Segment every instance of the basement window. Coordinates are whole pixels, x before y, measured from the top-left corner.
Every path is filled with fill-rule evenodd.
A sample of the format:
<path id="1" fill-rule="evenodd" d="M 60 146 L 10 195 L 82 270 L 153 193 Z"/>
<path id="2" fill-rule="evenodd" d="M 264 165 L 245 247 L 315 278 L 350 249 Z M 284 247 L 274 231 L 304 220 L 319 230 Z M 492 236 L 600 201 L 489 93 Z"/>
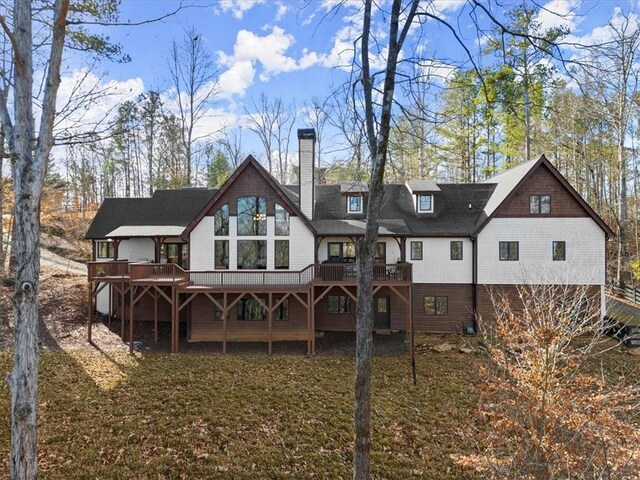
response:
<path id="1" fill-rule="evenodd" d="M 424 296 L 424 315 L 448 315 L 448 296 Z"/>

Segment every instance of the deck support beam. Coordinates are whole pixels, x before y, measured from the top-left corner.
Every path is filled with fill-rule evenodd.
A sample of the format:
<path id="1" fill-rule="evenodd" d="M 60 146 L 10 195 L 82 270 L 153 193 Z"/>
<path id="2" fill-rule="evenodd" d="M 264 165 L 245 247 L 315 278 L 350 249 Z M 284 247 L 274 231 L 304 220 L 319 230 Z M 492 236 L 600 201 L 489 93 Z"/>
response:
<path id="1" fill-rule="evenodd" d="M 272 348 L 273 330 L 272 332 L 273 323 L 272 296 L 273 298 L 271 291 L 268 295 L 267 322 L 268 320 L 268 354 L 271 355 L 272 353 Z"/>

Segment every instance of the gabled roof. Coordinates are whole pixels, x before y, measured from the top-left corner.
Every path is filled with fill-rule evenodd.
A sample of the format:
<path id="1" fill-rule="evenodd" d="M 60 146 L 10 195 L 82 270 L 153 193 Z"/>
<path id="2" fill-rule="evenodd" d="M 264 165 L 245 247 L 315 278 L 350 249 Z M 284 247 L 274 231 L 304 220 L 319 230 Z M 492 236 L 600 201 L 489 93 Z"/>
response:
<path id="1" fill-rule="evenodd" d="M 242 174 L 248 167 L 254 167 L 257 171 L 274 190 L 284 204 L 299 217 L 314 232 L 316 231 L 307 218 L 300 210 L 299 206 L 290 199 L 291 191 L 287 189 L 286 191 L 259 163 L 251 154 L 245 160 L 226 181 L 223 185 L 209 200 L 205 205 L 201 207 L 197 215 L 192 216 L 190 221 L 182 234 L 182 238 L 186 240 L 187 236 L 204 217 L 213 206 L 219 198 L 223 196 L 230 187 Z"/>
<path id="2" fill-rule="evenodd" d="M 543 164 L 578 203 L 584 208 L 587 213 L 602 229 L 607 237 L 612 237 L 616 235 L 610 228 L 545 156 L 541 155 L 537 160 L 532 160 L 515 167 L 484 181 L 483 184 L 495 184 L 496 187 L 494 193 L 487 203 L 482 214 L 479 219 L 476 234 L 480 232 L 494 215 L 499 207 L 506 201 L 513 196 L 520 186 Z"/>
<path id="3" fill-rule="evenodd" d="M 109 238 L 109 234 L 124 226 L 143 226 L 150 227 L 149 231 L 159 231 L 154 235 L 164 235 L 159 230 L 151 227 L 160 227 L 170 225 L 184 228 L 214 194 L 216 190 L 199 188 L 185 188 L 174 190 L 157 190 L 151 198 L 106 198 L 101 204 L 86 234 L 85 239 L 102 239 Z"/>

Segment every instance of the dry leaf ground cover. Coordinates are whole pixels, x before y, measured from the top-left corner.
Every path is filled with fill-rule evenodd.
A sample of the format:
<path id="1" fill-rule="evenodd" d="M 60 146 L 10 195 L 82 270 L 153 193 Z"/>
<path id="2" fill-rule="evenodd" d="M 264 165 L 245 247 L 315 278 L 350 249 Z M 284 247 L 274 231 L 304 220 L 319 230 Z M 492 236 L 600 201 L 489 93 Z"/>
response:
<path id="1" fill-rule="evenodd" d="M 154 353 L 130 357 L 122 349 L 110 351 L 72 350 L 43 352 L 40 373 L 39 420 L 39 453 L 42 478 L 214 478 L 245 479 L 314 478 L 329 479 L 350 478 L 352 427 L 352 394 L 353 360 L 345 356 L 290 356 L 185 354 L 173 355 Z M 467 391 L 472 371 L 462 367 L 470 358 L 453 352 L 444 354 L 422 354 L 418 359 L 418 387 L 412 385 L 407 359 L 403 356 L 386 356 L 375 358 L 373 421 L 373 478 L 419 478 L 440 479 L 465 478 L 448 457 L 463 448 L 458 433 L 474 410 L 475 398 Z M 0 455 L 3 473 L 7 471 L 10 396 L 5 384 L 1 388 Z M 0 355 L 2 374 L 10 372 L 11 358 L 7 352 Z"/>

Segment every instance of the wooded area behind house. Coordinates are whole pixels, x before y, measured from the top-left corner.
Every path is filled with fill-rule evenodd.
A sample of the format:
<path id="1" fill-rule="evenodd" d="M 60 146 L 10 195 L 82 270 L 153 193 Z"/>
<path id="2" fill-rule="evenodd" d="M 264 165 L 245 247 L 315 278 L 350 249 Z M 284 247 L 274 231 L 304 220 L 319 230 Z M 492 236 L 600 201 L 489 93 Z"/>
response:
<path id="1" fill-rule="evenodd" d="M 395 116 L 386 182 L 401 182 L 416 178 L 431 178 L 441 182 L 476 182 L 544 153 L 620 237 L 610 243 L 609 264 L 611 278 L 631 279 L 632 264 L 639 256 L 639 193 L 640 92 L 638 86 L 640 50 L 640 31 L 634 15 L 619 12 L 611 23 L 612 39 L 599 45 L 585 46 L 563 43 L 570 32 L 561 28 L 544 31 L 536 21 L 538 8 L 521 6 L 506 15 L 508 32 L 489 32 L 479 57 L 487 67 L 474 63 L 445 65 L 426 58 L 413 58 L 402 67 L 409 80 L 399 83 L 397 99 L 402 114 Z M 213 60 L 196 31 L 188 30 L 163 57 L 167 91 L 150 90 L 131 101 L 121 102 L 113 119 L 79 129 L 78 122 L 59 122 L 68 127 L 57 131 L 58 154 L 49 169 L 45 188 L 61 199 L 59 209 L 90 212 L 106 197 L 148 196 L 156 189 L 192 186 L 218 187 L 250 152 L 282 183 L 297 183 L 293 131 L 299 127 L 314 127 L 317 133 L 316 181 L 326 183 L 369 178 L 369 157 L 363 126 L 358 114 L 358 102 L 348 85 L 337 87 L 329 98 L 311 97 L 298 106 L 282 98 L 262 96 L 246 103 L 243 125 L 233 125 L 221 131 L 201 133 L 204 110 L 216 100 L 216 73 Z M 5 171 L 0 208 L 4 214 L 4 237 L 11 231 L 11 180 Z M 97 91 L 83 97 L 89 109 L 99 96 Z M 262 146 L 262 151 L 246 148 L 247 143 Z"/>

